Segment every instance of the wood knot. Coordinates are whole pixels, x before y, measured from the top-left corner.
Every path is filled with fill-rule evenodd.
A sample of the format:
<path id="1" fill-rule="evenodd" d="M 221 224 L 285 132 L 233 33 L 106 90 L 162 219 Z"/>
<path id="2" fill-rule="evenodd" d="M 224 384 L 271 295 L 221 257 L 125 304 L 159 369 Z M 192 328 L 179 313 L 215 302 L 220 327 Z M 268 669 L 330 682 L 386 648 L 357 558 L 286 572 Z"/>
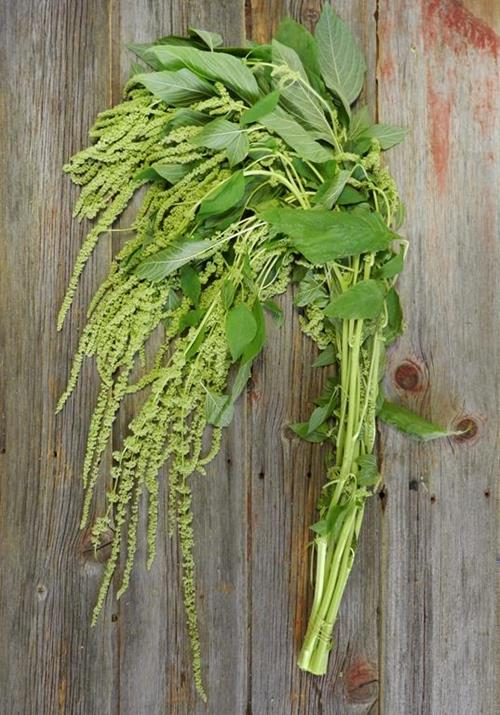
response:
<path id="1" fill-rule="evenodd" d="M 358 657 L 352 663 L 344 675 L 346 698 L 349 703 L 367 703 L 372 701 L 377 696 L 378 690 L 378 674 L 377 667 L 362 657 Z"/>
<path id="2" fill-rule="evenodd" d="M 394 373 L 394 379 L 396 386 L 402 390 L 409 392 L 419 392 L 422 388 L 424 381 L 422 369 L 417 363 L 411 360 L 405 360 L 397 367 Z"/>

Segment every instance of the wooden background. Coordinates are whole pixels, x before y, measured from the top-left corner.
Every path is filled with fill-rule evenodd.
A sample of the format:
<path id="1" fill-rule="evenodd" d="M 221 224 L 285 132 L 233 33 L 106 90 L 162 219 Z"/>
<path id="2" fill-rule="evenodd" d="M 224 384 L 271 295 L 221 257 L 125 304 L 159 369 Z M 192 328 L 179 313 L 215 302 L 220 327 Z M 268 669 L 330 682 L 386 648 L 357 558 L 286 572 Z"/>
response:
<path id="1" fill-rule="evenodd" d="M 82 385 L 62 415 L 54 418 L 54 403 L 64 384 L 87 301 L 105 272 L 114 246 L 104 237 L 85 273 L 71 317 L 62 334 L 55 333 L 55 317 L 85 228 L 70 219 L 76 191 L 60 171 L 64 160 L 87 143 L 87 132 L 97 112 L 118 100 L 131 60 L 124 43 L 149 40 L 190 25 L 220 31 L 228 42 L 267 39 L 281 17 L 289 13 L 312 28 L 318 17 L 321 2 L 253 0 L 2 0 L 2 281 L 2 369 L 0 551 L 1 584 L 0 711 L 4 715 L 305 715 L 494 715 L 495 488 L 498 472 L 499 355 L 498 244 L 494 152 L 498 145 L 495 109 L 498 3 L 493 0 L 338 0 L 335 5 L 364 46 L 369 66 L 364 97 L 381 120 L 413 127 L 407 142 L 392 152 L 389 161 L 407 205 L 406 231 L 412 245 L 401 286 L 409 330 L 389 356 L 387 391 L 426 416 L 447 424 L 470 424 L 470 439 L 419 446 L 384 428 L 379 439 L 385 486 L 368 508 L 361 546 L 342 608 L 328 675 L 321 679 L 301 673 L 294 664 L 309 608 L 307 540 L 323 475 L 321 450 L 289 435 L 287 423 L 305 416 L 317 388 L 310 367 L 314 351 L 299 332 L 289 296 L 284 300 L 285 328 L 269 327 L 271 339 L 217 459 L 195 486 L 195 501 L 201 631 L 209 704 L 205 706 L 194 696 L 179 587 L 178 545 L 161 534 L 158 558 L 150 575 L 139 565 L 128 594 L 118 603 L 110 597 L 98 627 L 89 629 L 89 618 L 107 550 L 96 561 L 78 527 L 82 497 L 79 478 L 88 419 L 97 386 L 92 366 L 87 367 Z"/>

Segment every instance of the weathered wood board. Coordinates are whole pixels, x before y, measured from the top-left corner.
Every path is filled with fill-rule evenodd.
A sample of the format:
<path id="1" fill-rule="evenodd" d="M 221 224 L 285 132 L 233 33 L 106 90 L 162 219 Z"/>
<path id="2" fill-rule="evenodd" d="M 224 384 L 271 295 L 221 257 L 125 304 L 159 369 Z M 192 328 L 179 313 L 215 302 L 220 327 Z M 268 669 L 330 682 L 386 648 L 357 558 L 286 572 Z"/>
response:
<path id="1" fill-rule="evenodd" d="M 319 385 L 312 369 L 313 347 L 300 335 L 290 296 L 284 297 L 285 327 L 269 325 L 270 343 L 208 475 L 194 484 L 201 632 L 210 702 L 206 706 L 194 695 L 180 593 L 177 544 L 161 532 L 159 555 L 150 573 L 139 565 L 129 591 L 118 604 L 111 596 L 98 627 L 89 629 L 89 618 L 102 570 L 78 529 L 81 496 L 79 476 L 88 419 L 98 383 L 90 365 L 64 414 L 54 417 L 55 400 L 65 381 L 87 301 L 106 270 L 114 246 L 104 237 L 84 275 L 69 325 L 57 335 L 54 320 L 84 229 L 70 218 L 77 192 L 60 170 L 66 158 L 84 144 L 95 114 L 117 100 L 131 60 L 123 45 L 196 26 L 222 32 L 227 42 L 242 42 L 245 34 L 264 41 L 287 12 L 313 28 L 321 6 L 319 1 L 197 0 L 154 3 L 144 0 L 4 0 L 1 11 L 4 64 L 1 111 L 3 136 L 1 261 L 0 560 L 0 713 L 7 715 L 315 715 L 494 715 L 495 496 L 498 479 L 499 350 L 498 233 L 494 153 L 499 141 L 494 102 L 498 88 L 498 5 L 487 0 L 340 0 L 334 5 L 364 45 L 369 69 L 363 96 L 380 120 L 413 127 L 408 139 L 388 159 L 406 201 L 410 259 L 401 285 L 409 330 L 390 355 L 386 390 L 429 417 L 448 424 L 469 423 L 478 430 L 472 439 L 420 446 L 382 429 L 379 448 L 387 485 L 367 510 L 362 541 L 340 616 L 329 674 L 321 679 L 302 674 L 294 665 L 309 606 L 307 543 L 323 472 L 322 450 L 293 438 L 285 425 L 304 416 Z"/>

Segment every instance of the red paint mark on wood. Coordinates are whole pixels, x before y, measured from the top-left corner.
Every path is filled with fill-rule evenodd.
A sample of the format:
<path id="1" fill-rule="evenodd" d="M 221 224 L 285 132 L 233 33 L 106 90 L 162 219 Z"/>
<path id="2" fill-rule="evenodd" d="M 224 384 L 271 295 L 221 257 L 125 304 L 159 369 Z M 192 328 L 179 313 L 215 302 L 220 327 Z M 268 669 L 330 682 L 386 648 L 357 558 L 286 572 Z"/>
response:
<path id="1" fill-rule="evenodd" d="M 394 78 L 395 74 L 395 63 L 393 57 L 388 55 L 380 62 L 379 69 L 379 74 L 381 79 L 385 79 L 389 80 Z"/>
<path id="2" fill-rule="evenodd" d="M 429 134 L 431 154 L 438 185 L 440 190 L 444 190 L 446 186 L 450 148 L 450 126 L 452 106 L 451 97 L 442 95 L 435 90 L 430 73 L 428 71 L 427 84 L 427 103 L 430 129 Z"/>
<path id="3" fill-rule="evenodd" d="M 460 0 L 423 0 L 422 7 L 423 33 L 425 38 L 434 44 L 445 44 L 458 54 L 472 47 L 477 50 L 486 52 L 496 57 L 500 48 L 500 39 L 494 29 L 467 9 Z"/>
<path id="4" fill-rule="evenodd" d="M 371 663 L 364 658 L 358 657 L 352 663 L 345 674 L 345 685 L 347 701 L 351 703 L 361 703 L 370 701 L 373 697 L 373 687 L 368 687 L 378 683 L 378 675 L 377 668 Z"/>
<path id="5" fill-rule="evenodd" d="M 495 122 L 497 114 L 498 78 L 492 76 L 485 78 L 481 84 L 475 88 L 474 97 L 472 101 L 473 117 L 478 124 L 483 135 L 488 136 L 495 130 Z"/>

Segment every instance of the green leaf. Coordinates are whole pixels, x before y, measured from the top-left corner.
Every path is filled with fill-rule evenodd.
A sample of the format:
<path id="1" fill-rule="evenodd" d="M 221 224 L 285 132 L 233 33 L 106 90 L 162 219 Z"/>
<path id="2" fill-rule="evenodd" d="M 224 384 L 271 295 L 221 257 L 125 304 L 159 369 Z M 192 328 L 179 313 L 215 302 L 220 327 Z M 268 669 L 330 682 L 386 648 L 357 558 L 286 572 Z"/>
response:
<path id="1" fill-rule="evenodd" d="M 197 307 L 201 292 L 201 285 L 199 276 L 196 270 L 187 264 L 180 269 L 180 281 L 182 290 L 185 296 Z"/>
<path id="2" fill-rule="evenodd" d="M 277 106 L 280 96 L 280 92 L 276 89 L 260 99 L 251 107 L 242 113 L 240 121 L 241 125 L 247 125 L 259 121 L 264 116 L 273 111 Z"/>
<path id="3" fill-rule="evenodd" d="M 302 25 L 290 18 L 285 18 L 279 25 L 275 36 L 278 41 L 283 44 L 294 49 L 301 61 L 308 75 L 309 79 L 316 90 L 319 88 L 320 80 L 319 81 L 320 69 L 318 59 L 318 54 L 316 41 L 310 32 Z"/>
<path id="4" fill-rule="evenodd" d="M 309 432 L 309 422 L 303 422 L 301 423 L 294 423 L 290 425 L 290 428 L 299 436 L 306 441 L 314 443 L 319 443 L 325 441 L 328 436 L 328 429 L 327 425 L 322 425 L 316 430 L 312 432 Z"/>
<path id="5" fill-rule="evenodd" d="M 223 282 L 221 292 L 222 300 L 224 308 L 227 311 L 231 306 L 234 300 L 236 290 L 236 286 L 227 278 Z"/>
<path id="6" fill-rule="evenodd" d="M 338 17 L 329 4 L 325 4 L 315 30 L 315 37 L 318 48 L 318 58 L 322 76 L 327 86 L 340 98 L 349 116 L 350 106 L 358 96 L 362 88 L 366 66 L 363 54 L 352 34 L 343 21 Z"/>
<path id="7" fill-rule="evenodd" d="M 436 424 L 421 417 L 409 409 L 385 400 L 377 416 L 384 422 L 404 433 L 412 437 L 420 440 L 427 441 L 456 434 L 456 432 L 450 431 Z"/>
<path id="8" fill-rule="evenodd" d="M 157 97 L 170 105 L 176 105 L 189 104 L 203 99 L 213 94 L 213 89 L 212 85 L 191 72 L 184 68 L 177 71 L 163 71 L 136 75 L 134 80 L 143 85 Z"/>
<path id="9" fill-rule="evenodd" d="M 254 316 L 246 304 L 240 303 L 230 309 L 226 318 L 226 336 L 230 352 L 234 361 L 238 359 L 252 342 L 257 332 L 257 324 Z"/>
<path id="10" fill-rule="evenodd" d="M 336 363 L 336 354 L 333 344 L 322 350 L 316 359 L 313 363 L 313 367 L 322 367 L 330 365 Z"/>
<path id="11" fill-rule="evenodd" d="M 252 363 L 247 361 L 246 363 L 242 361 L 239 367 L 232 385 L 231 396 L 231 401 L 234 403 L 238 398 L 243 391 L 246 386 L 251 374 L 251 367 Z"/>
<path id="12" fill-rule="evenodd" d="M 322 265 L 338 258 L 385 249 L 396 236 L 388 228 L 380 217 L 375 213 L 364 209 L 355 212 L 339 211 L 334 212 L 316 209 L 272 208 L 263 212 L 262 216 L 276 231 L 289 235 L 293 247 L 307 258 L 313 264 Z"/>
<path id="13" fill-rule="evenodd" d="M 268 311 L 278 325 L 282 327 L 284 320 L 283 311 L 279 305 L 273 300 L 269 299 L 262 304 L 264 309 Z"/>
<path id="14" fill-rule="evenodd" d="M 188 28 L 188 32 L 191 37 L 196 37 L 200 38 L 205 45 L 212 51 L 223 44 L 223 40 L 222 36 L 218 33 L 210 32 L 202 29 L 192 28 Z"/>
<path id="15" fill-rule="evenodd" d="M 324 406 L 320 406 L 315 408 L 310 417 L 308 423 L 308 435 L 317 431 L 320 426 L 324 423 L 328 416 L 328 406 L 326 405 Z"/>
<path id="16" fill-rule="evenodd" d="M 191 143 L 197 146 L 203 146 L 217 150 L 226 150 L 230 166 L 233 166 L 241 161 L 248 155 L 249 143 L 247 134 L 239 125 L 224 119 L 218 118 L 208 124 L 196 135 L 190 139 Z"/>
<path id="17" fill-rule="evenodd" d="M 256 356 L 260 353 L 264 345 L 266 336 L 265 324 L 265 320 L 262 306 L 259 300 L 257 299 L 254 304 L 252 310 L 252 314 L 254 318 L 256 326 L 256 332 L 254 337 L 250 343 L 246 347 L 243 353 L 242 360 L 243 363 L 247 363 L 253 361 Z"/>
<path id="18" fill-rule="evenodd" d="M 160 162 L 153 164 L 151 168 L 161 177 L 170 183 L 175 184 L 187 175 L 192 170 L 192 166 L 189 164 L 164 164 Z"/>
<path id="19" fill-rule="evenodd" d="M 170 45 L 160 45 L 151 47 L 146 54 L 155 58 L 167 69 L 177 69 L 184 66 L 201 77 L 214 81 L 220 81 L 245 100 L 253 102 L 259 98 L 259 90 L 255 77 L 242 60 L 227 53 L 223 53 L 204 51 L 189 47 Z"/>
<path id="20" fill-rule="evenodd" d="M 319 137 L 332 143 L 332 129 L 325 116 L 324 107 L 310 86 L 307 74 L 299 57 L 295 50 L 273 39 L 272 43 L 274 64 L 287 66 L 294 73 L 300 77 L 303 81 L 286 82 L 285 86 L 281 87 L 281 98 L 287 111 L 294 115 L 299 122 L 304 123 L 310 128 L 316 131 Z"/>
<path id="21" fill-rule="evenodd" d="M 366 193 L 362 192 L 347 184 L 340 195 L 337 201 L 337 205 L 351 205 L 361 203 L 367 201 L 368 197 Z"/>
<path id="22" fill-rule="evenodd" d="M 395 146 L 403 141 L 408 131 L 406 128 L 384 124 L 374 124 L 361 135 L 363 137 L 375 138 L 379 141 L 382 150 L 387 150 Z"/>
<path id="23" fill-rule="evenodd" d="M 377 462 L 375 456 L 372 454 L 367 454 L 359 457 L 356 461 L 356 463 L 359 468 L 357 479 L 358 485 L 368 487 L 377 485 L 381 477 L 378 471 Z"/>
<path id="24" fill-rule="evenodd" d="M 245 193 L 245 178 L 242 170 L 235 172 L 216 189 L 208 194 L 201 204 L 197 215 L 201 218 L 211 215 L 223 213 L 239 203 L 242 199 Z"/>
<path id="25" fill-rule="evenodd" d="M 355 140 L 373 125 L 373 122 L 369 108 L 367 106 L 363 106 L 353 113 L 349 126 L 348 138 L 351 140 Z"/>
<path id="26" fill-rule="evenodd" d="M 189 361 L 197 354 L 204 342 L 206 335 L 206 330 L 204 329 L 199 331 L 193 343 L 189 347 L 187 351 L 185 356 L 187 361 Z"/>
<path id="27" fill-rule="evenodd" d="M 172 129 L 183 126 L 203 126 L 213 119 L 211 116 L 197 110 L 193 110 L 188 108 L 177 108 L 166 124 L 168 129 Z"/>
<path id="28" fill-rule="evenodd" d="M 319 163 L 327 161 L 333 158 L 333 151 L 324 147 L 315 140 L 311 138 L 311 134 L 280 107 L 277 107 L 275 110 L 260 119 L 260 122 L 268 129 L 274 132 L 284 140 L 303 160 Z"/>
<path id="29" fill-rule="evenodd" d="M 179 322 L 179 332 L 183 332 L 186 328 L 191 327 L 196 327 L 201 321 L 206 311 L 202 309 L 199 308 L 188 311 L 185 315 L 183 315 Z"/>
<path id="30" fill-rule="evenodd" d="M 314 204 L 327 209 L 331 209 L 336 202 L 343 191 L 347 181 L 350 177 L 352 172 L 351 170 L 340 170 L 337 174 L 323 183 L 318 190 L 312 201 Z"/>
<path id="31" fill-rule="evenodd" d="M 208 240 L 201 240 L 197 241 L 192 241 L 178 242 L 167 248 L 163 249 L 147 258 L 138 265 L 134 271 L 137 276 L 142 279 L 146 279 L 155 282 L 160 281 L 168 275 L 176 271 L 184 265 L 201 256 L 209 250 L 213 244 Z"/>
<path id="32" fill-rule="evenodd" d="M 299 283 L 294 300 L 295 306 L 302 307 L 315 303 L 321 307 L 324 307 L 328 302 L 328 294 L 323 285 L 318 282 L 318 280 L 310 270 Z"/>
<path id="33" fill-rule="evenodd" d="M 331 318 L 352 319 L 374 319 L 380 314 L 383 308 L 384 300 L 384 292 L 380 283 L 373 279 L 369 279 L 360 282 L 351 287 L 346 291 L 335 297 L 325 309 L 324 314 Z"/>
<path id="34" fill-rule="evenodd" d="M 234 412 L 234 407 L 228 395 L 219 395 L 209 390 L 206 390 L 205 409 L 205 418 L 207 423 L 219 427 L 225 427 L 229 425 L 232 420 Z"/>
<path id="35" fill-rule="evenodd" d="M 383 333 L 386 345 L 390 345 L 394 340 L 402 334 L 404 330 L 403 319 L 403 315 L 401 306 L 399 296 L 395 288 L 391 288 L 386 297 L 386 306 L 388 318 Z"/>
<path id="36" fill-rule="evenodd" d="M 391 259 L 382 265 L 379 272 L 380 277 L 388 279 L 392 278 L 399 274 L 402 271 L 404 263 L 404 253 L 402 248 L 399 253 L 394 255 Z"/>

